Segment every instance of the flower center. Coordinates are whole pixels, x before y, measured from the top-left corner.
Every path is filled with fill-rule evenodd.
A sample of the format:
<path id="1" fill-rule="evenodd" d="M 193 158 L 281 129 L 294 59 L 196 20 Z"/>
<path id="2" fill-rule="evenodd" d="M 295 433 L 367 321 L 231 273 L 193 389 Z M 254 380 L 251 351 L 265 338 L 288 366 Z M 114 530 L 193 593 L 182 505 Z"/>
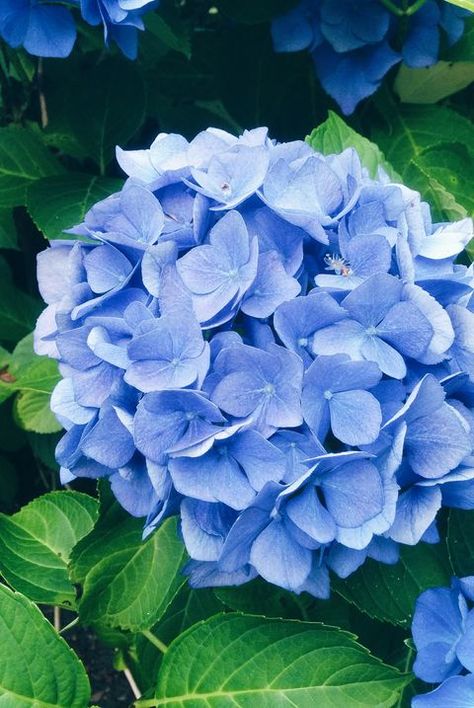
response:
<path id="1" fill-rule="evenodd" d="M 263 392 L 268 396 L 272 395 L 275 391 L 275 386 L 272 384 L 269 383 L 264 386 Z"/>
<path id="2" fill-rule="evenodd" d="M 323 395 L 326 400 L 331 400 L 333 396 L 333 394 L 330 390 L 326 390 Z"/>
<path id="3" fill-rule="evenodd" d="M 373 336 L 377 334 L 377 330 L 375 326 L 370 326 L 366 328 L 365 333 L 369 336 Z"/>
<path id="4" fill-rule="evenodd" d="M 324 261 L 326 264 L 325 270 L 334 271 L 336 275 L 341 275 L 346 277 L 352 274 L 349 262 L 339 254 L 335 253 L 336 254 L 326 254 L 324 257 Z"/>

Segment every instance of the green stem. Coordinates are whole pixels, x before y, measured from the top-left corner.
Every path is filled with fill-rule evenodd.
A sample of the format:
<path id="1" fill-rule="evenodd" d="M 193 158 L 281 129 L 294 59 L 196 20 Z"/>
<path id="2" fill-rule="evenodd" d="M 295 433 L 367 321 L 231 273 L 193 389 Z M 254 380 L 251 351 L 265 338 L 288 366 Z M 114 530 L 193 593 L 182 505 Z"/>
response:
<path id="1" fill-rule="evenodd" d="M 63 634 L 67 631 L 75 626 L 79 623 L 79 617 L 77 617 L 59 631 L 59 634 Z"/>
<path id="2" fill-rule="evenodd" d="M 416 12 L 425 4 L 426 0 L 416 0 L 406 11 L 405 15 L 409 16 L 413 15 Z"/>
<path id="3" fill-rule="evenodd" d="M 381 0 L 382 4 L 383 4 L 394 14 L 400 17 L 404 15 L 404 11 L 400 8 L 395 5 L 391 0 Z"/>
<path id="4" fill-rule="evenodd" d="M 394 14 L 399 17 L 407 16 L 411 16 L 421 8 L 427 0 L 417 0 L 410 6 L 408 6 L 408 0 L 402 0 L 402 6 L 401 8 L 396 5 L 390 0 L 381 0 L 382 4 L 383 4 Z"/>
<path id="5" fill-rule="evenodd" d="M 150 631 L 148 630 L 144 630 L 140 633 L 145 637 L 164 654 L 168 651 L 168 646 L 165 644 Z"/>

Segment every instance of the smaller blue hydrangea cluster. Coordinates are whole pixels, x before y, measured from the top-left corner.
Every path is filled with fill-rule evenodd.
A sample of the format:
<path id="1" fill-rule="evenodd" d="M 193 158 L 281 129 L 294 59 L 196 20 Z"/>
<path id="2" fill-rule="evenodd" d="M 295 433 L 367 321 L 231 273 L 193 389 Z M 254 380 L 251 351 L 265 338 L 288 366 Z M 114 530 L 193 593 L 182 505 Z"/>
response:
<path id="1" fill-rule="evenodd" d="M 302 141 L 278 144 L 261 127 L 237 137 L 209 128 L 190 142 L 180 135 L 160 134 L 149 150 L 118 151 L 118 162 L 129 177 L 122 190 L 94 206 L 72 233 L 81 240 L 53 242 L 38 258 L 39 287 L 48 306 L 36 325 L 36 351 L 57 358 L 63 378 L 52 395 L 52 408 L 67 431 L 56 451 L 63 479 L 108 477 L 118 501 L 132 514 L 146 517 L 147 534 L 169 514 L 180 513 L 182 535 L 192 560 L 188 568 L 193 586 L 238 584 L 259 576 L 286 589 L 327 597 L 330 569 L 345 578 L 369 558 L 395 564 L 401 544 L 437 541 L 436 516 L 442 506 L 474 508 L 474 325 L 473 270 L 455 262 L 473 234 L 471 219 L 432 225 L 429 208 L 417 193 L 381 174 L 372 180 L 354 149 L 324 157 Z"/>
<path id="2" fill-rule="evenodd" d="M 43 57 L 54 57 L 63 58 L 68 56 L 72 50 L 76 39 L 76 28 L 71 11 L 62 0 L 0 0 L 0 36 L 11 46 L 15 48 L 22 47 L 32 55 Z M 136 59 L 138 38 L 137 31 L 144 29 L 142 14 L 159 5 L 158 0 L 69 0 L 67 5 L 78 8 L 84 20 L 91 25 L 103 25 L 105 44 L 114 41 L 129 59 Z"/>
<path id="3" fill-rule="evenodd" d="M 413 638 L 417 651 L 417 655 L 413 668 L 415 675 L 430 684 L 440 684 L 434 691 L 415 697 L 412 702 L 413 708 L 472 708 L 474 704 L 474 576 L 459 578 L 454 578 L 450 588 L 436 588 L 428 590 L 421 594 L 417 600 L 412 627 Z"/>
<path id="4" fill-rule="evenodd" d="M 438 60 L 441 34 L 450 45 L 459 40 L 464 30 L 464 19 L 472 13 L 443 0 L 426 0 L 418 10 L 410 15 L 410 8 L 402 11 L 403 3 L 397 0 L 392 3 L 400 12 L 401 17 L 393 13 L 379 0 L 302 0 L 299 5 L 288 13 L 275 19 L 272 24 L 273 45 L 277 52 L 292 52 L 308 49 L 311 53 L 317 74 L 325 90 L 339 105 L 345 115 L 351 114 L 361 100 L 373 94 L 377 89 L 386 73 L 401 60 L 408 66 L 416 68 L 431 66 Z"/>

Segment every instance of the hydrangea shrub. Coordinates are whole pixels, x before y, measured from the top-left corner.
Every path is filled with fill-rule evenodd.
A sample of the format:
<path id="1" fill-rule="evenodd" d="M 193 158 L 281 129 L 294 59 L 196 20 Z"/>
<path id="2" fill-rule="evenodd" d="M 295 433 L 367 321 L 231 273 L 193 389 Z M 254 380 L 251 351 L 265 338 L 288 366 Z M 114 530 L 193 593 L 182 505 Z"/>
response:
<path id="1" fill-rule="evenodd" d="M 258 1 L 204 0 L 0 0 L 0 704 L 56 707 L 198 705 L 441 708 L 474 706 L 472 615 L 474 611 L 474 414 L 472 120 L 469 84 L 474 77 L 471 0 Z M 348 125 L 336 114 L 333 101 L 352 116 Z"/>

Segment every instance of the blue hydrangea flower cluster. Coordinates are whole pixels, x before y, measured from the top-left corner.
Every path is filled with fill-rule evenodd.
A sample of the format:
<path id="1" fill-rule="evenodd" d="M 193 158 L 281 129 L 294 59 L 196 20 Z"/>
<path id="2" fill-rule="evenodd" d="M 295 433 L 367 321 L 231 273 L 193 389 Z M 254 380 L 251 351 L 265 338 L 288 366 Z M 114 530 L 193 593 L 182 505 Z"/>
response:
<path id="1" fill-rule="evenodd" d="M 400 544 L 437 541 L 436 516 L 442 506 L 474 508 L 474 272 L 455 261 L 473 235 L 472 220 L 435 224 L 419 194 L 381 174 L 372 180 L 353 148 L 328 157 L 314 152 L 306 142 L 277 143 L 260 127 L 238 137 L 210 128 L 189 142 L 181 135 L 159 134 L 149 150 L 117 151 L 118 162 L 129 177 L 122 190 L 95 205 L 72 232 L 79 240 L 53 242 L 38 258 L 39 287 L 48 306 L 36 325 L 36 352 L 57 358 L 63 378 L 52 396 L 52 409 L 67 431 L 56 449 L 64 480 L 108 477 L 117 500 L 132 514 L 145 517 L 148 534 L 169 514 L 180 513 L 182 534 L 191 559 L 187 571 L 194 587 L 243 583 L 259 575 L 280 587 L 325 598 L 329 592 L 329 569 L 345 578 L 370 557 L 386 563 L 396 563 Z"/>
<path id="2" fill-rule="evenodd" d="M 347 115 L 353 112 L 359 102 L 376 91 L 386 73 L 400 61 L 413 68 L 432 66 L 438 59 L 441 34 L 450 45 L 461 39 L 464 29 L 464 19 L 472 13 L 443 0 L 426 0 L 417 11 L 410 14 L 410 9 L 402 10 L 403 3 L 397 0 L 391 4 L 400 11 L 400 17 L 390 11 L 381 0 L 302 0 L 298 6 L 286 14 L 275 19 L 272 24 L 274 48 L 278 52 L 310 51 L 313 59 L 316 72 L 324 89 L 339 105 L 343 113 Z"/>
<path id="3" fill-rule="evenodd" d="M 434 691 L 415 697 L 412 702 L 413 708 L 446 708 L 450 706 L 458 708 L 471 708 L 474 704 L 474 576 L 459 579 L 454 578 L 450 588 L 436 588 L 428 590 L 421 594 L 416 604 L 412 627 L 413 638 L 418 653 L 413 667 L 416 676 L 431 684 L 440 684 Z"/>
<path id="4" fill-rule="evenodd" d="M 22 47 L 31 54 L 42 57 L 67 57 L 72 50 L 76 39 L 76 27 L 70 9 L 60 0 L 0 0 L 0 35 L 12 48 Z M 91 25 L 103 25 L 105 43 L 115 41 L 125 55 L 133 60 L 137 54 L 138 30 L 144 29 L 142 14 L 159 5 L 157 0 L 69 0 L 67 4 L 72 7 L 77 6 L 84 20 Z"/>

